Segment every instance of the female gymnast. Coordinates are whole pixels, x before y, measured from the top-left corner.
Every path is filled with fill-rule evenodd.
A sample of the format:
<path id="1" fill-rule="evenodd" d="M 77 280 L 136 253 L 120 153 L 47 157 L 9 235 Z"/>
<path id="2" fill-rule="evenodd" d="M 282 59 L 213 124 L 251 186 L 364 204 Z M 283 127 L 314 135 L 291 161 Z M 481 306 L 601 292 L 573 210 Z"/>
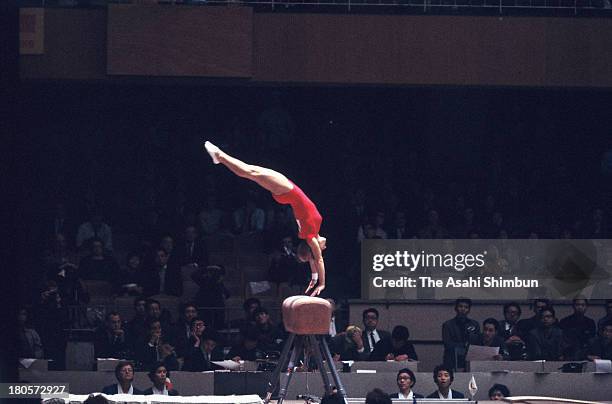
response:
<path id="1" fill-rule="evenodd" d="M 205 148 L 212 158 L 214 164 L 222 164 L 239 177 L 245 178 L 255 182 L 260 186 L 269 191 L 277 202 L 281 204 L 290 204 L 292 208 L 298 225 L 299 233 L 298 237 L 304 241 L 299 244 L 297 250 L 297 257 L 302 262 L 309 262 L 311 273 L 311 279 L 305 293 L 316 297 L 325 289 L 325 267 L 322 252 L 326 247 L 326 239 L 319 235 L 322 218 L 315 205 L 304 193 L 301 189 L 282 174 L 270 169 L 248 164 L 227 154 L 210 142 L 206 140 Z"/>

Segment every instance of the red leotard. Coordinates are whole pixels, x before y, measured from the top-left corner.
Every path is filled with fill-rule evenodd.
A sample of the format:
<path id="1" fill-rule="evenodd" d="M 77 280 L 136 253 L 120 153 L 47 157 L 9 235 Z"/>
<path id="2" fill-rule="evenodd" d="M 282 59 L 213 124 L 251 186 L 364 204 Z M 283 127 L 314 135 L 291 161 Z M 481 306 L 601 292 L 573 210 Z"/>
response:
<path id="1" fill-rule="evenodd" d="M 301 239 L 307 239 L 315 237 L 319 234 L 322 218 L 315 205 L 304 193 L 298 186 L 293 183 L 293 189 L 286 193 L 279 195 L 272 194 L 273 198 L 280 204 L 290 204 L 293 210 L 294 215 L 297 220 L 299 220 L 300 228 L 298 237 Z"/>

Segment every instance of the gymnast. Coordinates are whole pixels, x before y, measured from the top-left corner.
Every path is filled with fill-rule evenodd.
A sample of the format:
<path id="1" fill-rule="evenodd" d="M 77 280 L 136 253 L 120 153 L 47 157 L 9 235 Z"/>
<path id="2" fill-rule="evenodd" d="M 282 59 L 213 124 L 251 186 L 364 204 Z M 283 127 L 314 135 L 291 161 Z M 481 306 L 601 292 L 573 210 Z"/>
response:
<path id="1" fill-rule="evenodd" d="M 325 267 L 322 252 L 326 247 L 326 239 L 319 235 L 322 218 L 315 205 L 304 193 L 301 189 L 282 174 L 270 169 L 248 164 L 227 154 L 210 142 L 206 140 L 205 148 L 212 158 L 214 164 L 223 164 L 237 176 L 251 180 L 270 192 L 275 200 L 281 204 L 291 204 L 299 231 L 298 237 L 303 240 L 297 247 L 297 257 L 302 262 L 309 262 L 311 273 L 311 280 L 304 293 L 313 296 L 317 296 L 325 289 Z"/>

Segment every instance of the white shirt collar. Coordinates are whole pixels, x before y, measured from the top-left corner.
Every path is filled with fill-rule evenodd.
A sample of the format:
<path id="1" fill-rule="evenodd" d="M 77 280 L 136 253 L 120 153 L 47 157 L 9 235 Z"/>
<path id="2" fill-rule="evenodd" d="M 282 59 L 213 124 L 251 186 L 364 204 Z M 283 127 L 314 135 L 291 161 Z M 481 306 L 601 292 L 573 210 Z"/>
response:
<path id="1" fill-rule="evenodd" d="M 402 391 L 398 392 L 398 398 L 401 399 L 413 399 L 413 395 L 414 395 L 413 391 L 411 390 L 407 396 L 405 396 L 400 392 Z"/>
<path id="2" fill-rule="evenodd" d="M 165 385 L 163 388 L 163 390 L 159 390 L 154 386 L 153 385 L 152 390 L 153 394 L 158 395 L 168 395 L 168 391 Z"/>
<path id="3" fill-rule="evenodd" d="M 133 386 L 131 383 L 129 390 L 126 392 L 124 392 L 120 384 L 117 384 L 118 388 L 118 394 L 126 394 L 133 395 L 134 393 Z"/>
<path id="4" fill-rule="evenodd" d="M 445 398 L 439 390 L 438 389 L 438 394 L 440 399 L 450 399 L 454 398 L 452 396 L 452 389 L 449 389 L 448 396 L 446 397 Z"/>

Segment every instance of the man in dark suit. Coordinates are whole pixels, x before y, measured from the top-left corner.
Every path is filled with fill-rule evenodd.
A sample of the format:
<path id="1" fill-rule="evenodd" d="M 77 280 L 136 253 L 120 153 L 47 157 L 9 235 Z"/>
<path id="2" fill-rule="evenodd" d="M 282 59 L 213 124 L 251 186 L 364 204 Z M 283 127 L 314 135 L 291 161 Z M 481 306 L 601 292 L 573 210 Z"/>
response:
<path id="1" fill-rule="evenodd" d="M 388 331 L 378 330 L 377 327 L 379 316 L 378 311 L 374 308 L 369 308 L 364 310 L 362 314 L 364 327 L 363 336 L 363 340 L 365 352 L 369 355 L 373 352 L 375 344 L 383 339 L 390 338 L 390 334 Z"/>
<path id="2" fill-rule="evenodd" d="M 111 312 L 106 315 L 105 325 L 97 330 L 94 338 L 94 349 L 96 358 L 110 358 L 131 359 L 131 349 L 129 339 L 126 335 L 121 318 L 118 312 Z"/>
<path id="3" fill-rule="evenodd" d="M 205 243 L 200 238 L 196 227 L 191 225 L 190 225 L 185 228 L 184 235 L 182 242 L 177 243 L 171 261 L 180 268 L 186 265 L 196 264 L 199 266 L 205 267 L 208 263 L 208 254 Z"/>
<path id="4" fill-rule="evenodd" d="M 156 395 L 179 396 L 179 392 L 175 389 L 172 386 L 169 382 L 170 373 L 162 362 L 158 362 L 153 366 L 148 374 L 153 386 L 145 390 L 143 394 L 146 395 Z"/>
<path id="5" fill-rule="evenodd" d="M 107 386 L 102 389 L 102 393 L 108 395 L 120 394 L 143 395 L 142 391 L 133 386 L 134 374 L 134 369 L 132 363 L 123 361 L 118 363 L 115 369 L 115 376 L 118 382 L 119 383 Z"/>
<path id="6" fill-rule="evenodd" d="M 407 368 L 399 370 L 397 377 L 397 383 L 399 391 L 398 393 L 392 394 L 391 393 L 390 398 L 404 399 L 411 400 L 414 398 L 424 398 L 424 396 L 413 392 L 412 389 L 416 382 L 416 377 L 413 371 Z"/>
<path id="7" fill-rule="evenodd" d="M 465 398 L 463 394 L 457 391 L 451 389 L 450 387 L 454 379 L 454 374 L 452 368 L 448 367 L 444 365 L 437 365 L 433 372 L 433 376 L 434 382 L 438 387 L 437 391 L 434 392 L 427 396 L 427 398 L 442 399 L 450 399 Z"/>
<path id="8" fill-rule="evenodd" d="M 444 345 L 444 357 L 443 362 L 447 367 L 455 369 L 465 367 L 465 358 L 466 348 L 471 338 L 480 334 L 480 327 L 479 323 L 472 319 L 468 318 L 472 303 L 471 299 L 465 298 L 457 298 L 455 304 L 456 317 L 443 323 L 442 328 L 442 338 Z"/>
<path id="9" fill-rule="evenodd" d="M 374 361 L 397 360 L 395 361 L 415 360 L 419 360 L 413 345 L 409 340 L 409 331 L 407 327 L 399 325 L 399 326 L 394 327 L 390 338 L 384 338 L 376 344 L 374 350 L 370 355 L 369 360 Z"/>
<path id="10" fill-rule="evenodd" d="M 180 268 L 176 263 L 169 263 L 169 253 L 162 247 L 156 249 L 154 256 L 154 263 L 151 268 L 145 268 L 145 275 L 143 276 L 144 292 L 145 296 L 151 296 L 161 294 L 180 296 L 182 295 L 182 280 Z"/>

